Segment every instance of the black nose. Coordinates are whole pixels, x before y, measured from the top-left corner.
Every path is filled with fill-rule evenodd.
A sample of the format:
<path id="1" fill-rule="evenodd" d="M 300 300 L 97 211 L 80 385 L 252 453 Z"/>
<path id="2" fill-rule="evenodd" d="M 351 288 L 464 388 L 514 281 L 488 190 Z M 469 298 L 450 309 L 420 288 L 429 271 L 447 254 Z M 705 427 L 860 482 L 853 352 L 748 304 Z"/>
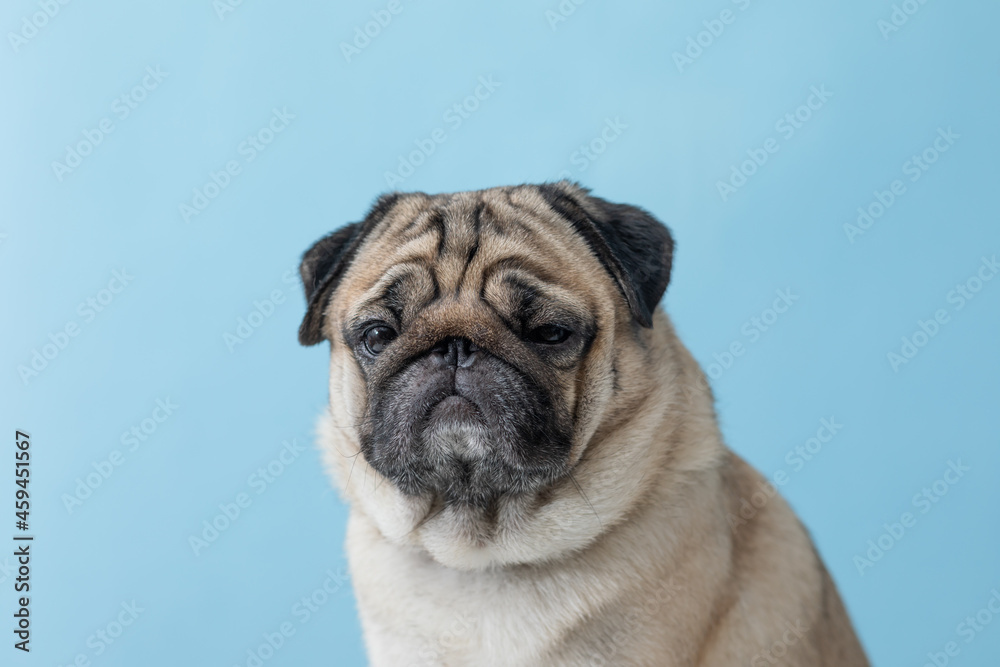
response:
<path id="1" fill-rule="evenodd" d="M 442 340 L 433 347 L 430 352 L 431 356 L 440 366 L 468 368 L 475 363 L 479 347 L 467 339 L 453 337 Z"/>

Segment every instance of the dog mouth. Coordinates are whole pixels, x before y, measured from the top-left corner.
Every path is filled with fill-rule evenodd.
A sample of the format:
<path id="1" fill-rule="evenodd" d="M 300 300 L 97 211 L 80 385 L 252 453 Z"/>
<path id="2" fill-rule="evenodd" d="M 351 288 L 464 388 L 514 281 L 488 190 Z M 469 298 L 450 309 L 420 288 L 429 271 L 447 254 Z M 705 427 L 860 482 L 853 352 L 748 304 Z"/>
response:
<path id="1" fill-rule="evenodd" d="M 481 422 L 481 414 L 477 405 L 470 399 L 457 393 L 445 397 L 430 409 L 428 417 L 428 426 L 432 428 L 439 425 Z"/>
<path id="2" fill-rule="evenodd" d="M 480 464 L 490 456 L 491 450 L 489 443 L 487 425 L 478 406 L 469 398 L 456 394 L 445 397 L 430 409 L 422 432 L 423 448 L 423 455 L 428 463 L 434 468 L 443 469 L 454 468 L 453 464 L 459 461 L 464 469 L 470 465 Z"/>
<path id="3" fill-rule="evenodd" d="M 502 495 L 534 492 L 564 472 L 569 433 L 564 416 L 528 378 L 508 364 L 485 354 L 480 354 L 472 367 L 442 365 L 425 358 L 408 365 L 382 387 L 369 405 L 368 418 L 362 422 L 362 452 L 369 463 L 407 495 L 437 494 L 447 502 L 483 504 Z"/>

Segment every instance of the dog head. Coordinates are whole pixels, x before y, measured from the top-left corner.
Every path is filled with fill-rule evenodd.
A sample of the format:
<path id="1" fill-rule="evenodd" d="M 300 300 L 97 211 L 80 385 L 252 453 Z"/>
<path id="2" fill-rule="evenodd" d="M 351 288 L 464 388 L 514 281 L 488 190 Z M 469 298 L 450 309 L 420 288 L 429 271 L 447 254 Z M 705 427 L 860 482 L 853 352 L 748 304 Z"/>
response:
<path id="1" fill-rule="evenodd" d="M 401 539 L 428 522 L 434 512 L 450 515 L 452 532 L 482 546 L 506 512 L 535 513 L 554 490 L 576 481 L 572 473 L 598 432 L 606 431 L 649 395 L 654 383 L 649 370 L 663 353 L 653 336 L 654 313 L 670 278 L 674 242 L 665 226 L 638 207 L 609 203 L 570 183 L 561 183 L 439 195 L 393 193 L 380 198 L 363 221 L 346 226 L 321 239 L 304 254 L 301 269 L 308 307 L 298 335 L 303 345 L 331 341 L 331 438 L 337 452 L 331 462 L 346 487 L 361 454 L 366 471 L 392 488 L 371 482 L 370 497 L 356 498 L 370 509 L 385 534 Z"/>

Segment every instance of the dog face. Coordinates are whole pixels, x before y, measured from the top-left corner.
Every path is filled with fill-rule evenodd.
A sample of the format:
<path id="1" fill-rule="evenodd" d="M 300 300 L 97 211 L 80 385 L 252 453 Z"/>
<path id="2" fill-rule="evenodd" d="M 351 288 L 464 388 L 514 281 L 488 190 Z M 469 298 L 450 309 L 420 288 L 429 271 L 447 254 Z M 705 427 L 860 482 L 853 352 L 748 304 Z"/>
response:
<path id="1" fill-rule="evenodd" d="M 344 438 L 353 438 L 366 463 L 405 496 L 434 498 L 436 502 L 490 510 L 500 498 L 536 494 L 569 475 L 620 387 L 621 356 L 642 346 L 641 330 L 652 326 L 652 313 L 668 284 L 673 244 L 668 230 L 643 210 L 600 200 L 566 182 L 539 186 L 520 186 L 446 195 L 394 194 L 381 197 L 363 222 L 351 224 L 318 241 L 305 255 L 300 269 L 309 306 L 299 333 L 302 344 L 331 341 L 331 401 L 348 405 Z"/>

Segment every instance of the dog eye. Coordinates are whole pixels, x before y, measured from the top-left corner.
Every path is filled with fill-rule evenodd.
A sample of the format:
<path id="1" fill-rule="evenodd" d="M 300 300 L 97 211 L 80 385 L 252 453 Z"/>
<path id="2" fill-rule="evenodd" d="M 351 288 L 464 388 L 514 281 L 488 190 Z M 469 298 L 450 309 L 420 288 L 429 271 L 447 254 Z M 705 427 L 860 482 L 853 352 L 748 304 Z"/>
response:
<path id="1" fill-rule="evenodd" d="M 555 325 L 545 325 L 528 331 L 527 339 L 532 342 L 536 343 L 552 345 L 561 343 L 568 339 L 572 332 L 568 329 Z"/>
<path id="2" fill-rule="evenodd" d="M 397 337 L 397 333 L 390 327 L 383 325 L 379 325 L 370 328 L 365 331 L 363 338 L 366 350 L 372 355 L 376 355 L 382 352 L 386 347 L 390 343 Z"/>

